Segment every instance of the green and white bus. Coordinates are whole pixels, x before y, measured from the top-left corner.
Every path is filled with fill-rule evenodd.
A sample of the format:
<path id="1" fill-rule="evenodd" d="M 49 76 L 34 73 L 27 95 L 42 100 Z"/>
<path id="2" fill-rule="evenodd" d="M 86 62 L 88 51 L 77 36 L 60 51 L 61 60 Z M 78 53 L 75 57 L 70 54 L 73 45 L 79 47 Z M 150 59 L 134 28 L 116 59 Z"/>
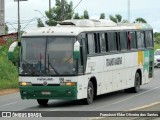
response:
<path id="1" fill-rule="evenodd" d="M 46 105 L 50 99 L 81 100 L 86 104 L 91 104 L 96 96 L 107 93 L 124 89 L 127 92 L 138 92 L 141 85 L 145 84 L 153 80 L 154 62 L 154 57 L 153 30 L 150 25 L 139 23 L 129 23 L 117 24 L 108 20 L 66 20 L 53 27 L 44 27 L 24 33 L 20 45 L 19 80 L 19 87 L 22 100 L 23 99 L 36 99 L 40 105 Z"/>

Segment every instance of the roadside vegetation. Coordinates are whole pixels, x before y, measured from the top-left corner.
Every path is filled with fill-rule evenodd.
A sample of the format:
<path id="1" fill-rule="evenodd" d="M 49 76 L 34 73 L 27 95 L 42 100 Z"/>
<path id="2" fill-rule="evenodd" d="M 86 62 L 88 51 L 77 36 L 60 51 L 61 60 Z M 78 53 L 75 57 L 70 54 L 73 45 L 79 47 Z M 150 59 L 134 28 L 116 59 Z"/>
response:
<path id="1" fill-rule="evenodd" d="M 158 49 L 160 49 L 160 33 L 155 32 L 154 35 L 154 44 L 155 46 L 154 45 L 155 50 Z"/>
<path id="2" fill-rule="evenodd" d="M 18 88 L 18 67 L 16 66 L 17 62 L 15 62 L 16 61 L 18 60 L 15 60 L 14 61 L 15 64 L 13 64 L 13 62 L 8 60 L 7 53 L 8 53 L 8 49 L 10 44 L 8 42 L 8 44 L 0 46 L 0 90 L 3 89 L 9 89 Z M 15 56 L 17 56 L 16 54 Z M 16 59 L 16 57 L 14 58 Z"/>

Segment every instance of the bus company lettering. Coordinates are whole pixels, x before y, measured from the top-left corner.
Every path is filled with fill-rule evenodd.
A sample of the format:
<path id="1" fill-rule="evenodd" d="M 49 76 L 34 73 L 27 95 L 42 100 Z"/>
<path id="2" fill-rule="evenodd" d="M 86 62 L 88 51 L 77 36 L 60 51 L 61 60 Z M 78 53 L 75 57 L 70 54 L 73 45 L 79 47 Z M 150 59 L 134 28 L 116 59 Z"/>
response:
<path id="1" fill-rule="evenodd" d="M 42 78 L 37 78 L 37 80 L 42 81 L 53 81 L 53 78 L 44 78 L 40 77 Z"/>
<path id="2" fill-rule="evenodd" d="M 122 63 L 122 57 L 120 57 L 116 58 L 106 59 L 106 66 L 108 66 L 121 65 Z"/>

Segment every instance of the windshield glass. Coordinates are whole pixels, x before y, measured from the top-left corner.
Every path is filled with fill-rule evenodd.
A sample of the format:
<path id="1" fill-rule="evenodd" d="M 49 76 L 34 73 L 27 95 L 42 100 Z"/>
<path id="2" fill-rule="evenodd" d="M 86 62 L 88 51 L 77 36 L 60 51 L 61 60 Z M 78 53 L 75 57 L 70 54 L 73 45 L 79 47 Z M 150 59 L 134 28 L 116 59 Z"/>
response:
<path id="1" fill-rule="evenodd" d="M 156 51 L 155 50 L 155 55 L 160 55 L 160 50 Z"/>
<path id="2" fill-rule="evenodd" d="M 19 70 L 21 75 L 74 75 L 76 72 L 75 62 L 73 59 L 73 45 L 75 41 L 75 38 L 71 37 L 46 37 L 48 38 L 42 37 L 38 37 L 32 38 L 28 37 L 22 39 L 22 46 L 20 70 Z"/>

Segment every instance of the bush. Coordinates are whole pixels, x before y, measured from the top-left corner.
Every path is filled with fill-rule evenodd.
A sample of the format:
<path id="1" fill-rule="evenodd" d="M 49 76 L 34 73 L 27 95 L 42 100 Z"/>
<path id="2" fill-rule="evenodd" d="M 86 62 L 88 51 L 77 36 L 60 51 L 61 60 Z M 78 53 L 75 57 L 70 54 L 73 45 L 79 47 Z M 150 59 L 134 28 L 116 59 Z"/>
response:
<path id="1" fill-rule="evenodd" d="M 16 88 L 18 87 L 18 70 L 16 66 L 14 66 L 14 64 L 10 61 L 9 61 L 7 56 L 9 45 L 3 45 L 2 47 L 1 45 L 0 52 L 0 89 Z"/>

